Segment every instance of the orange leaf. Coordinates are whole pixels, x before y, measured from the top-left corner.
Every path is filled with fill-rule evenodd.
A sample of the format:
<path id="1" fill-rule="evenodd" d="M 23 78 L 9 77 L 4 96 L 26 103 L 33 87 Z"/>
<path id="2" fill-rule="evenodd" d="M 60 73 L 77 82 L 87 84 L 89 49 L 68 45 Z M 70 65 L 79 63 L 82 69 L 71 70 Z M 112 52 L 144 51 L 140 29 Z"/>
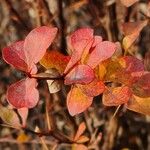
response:
<path id="1" fill-rule="evenodd" d="M 124 23 L 123 26 L 123 31 L 125 35 L 124 39 L 123 40 L 123 46 L 125 50 L 128 50 L 134 42 L 138 37 L 142 29 L 147 25 L 148 21 L 146 20 L 143 21 L 133 22 Z"/>
<path id="2" fill-rule="evenodd" d="M 141 113 L 145 115 L 150 115 L 150 97 L 146 98 L 141 98 L 137 96 L 133 95 L 131 100 L 129 100 L 126 106 L 128 109 L 136 112 Z"/>
<path id="3" fill-rule="evenodd" d="M 105 91 L 105 86 L 103 82 L 101 80 L 95 79 L 91 82 L 91 83 L 83 85 L 79 84 L 77 85 L 85 95 L 90 96 L 92 97 L 97 96 L 102 93 L 103 93 L 104 89 Z"/>
<path id="4" fill-rule="evenodd" d="M 126 56 L 115 60 L 110 60 L 106 62 L 105 61 L 104 67 L 105 65 L 106 72 L 104 78 L 107 81 L 113 81 L 128 85 L 131 85 L 138 80 L 140 76 L 144 73 L 144 66 L 142 61 L 134 57 L 130 56 Z"/>
<path id="5" fill-rule="evenodd" d="M 68 110 L 71 116 L 73 116 L 77 114 L 81 113 L 87 109 L 92 104 L 93 98 L 94 97 L 89 97 L 87 96 L 83 93 L 82 92 L 79 88 L 75 87 L 73 87 L 72 90 L 71 89 L 67 96 L 67 104 Z"/>
<path id="6" fill-rule="evenodd" d="M 131 96 L 131 93 L 129 88 L 125 86 L 123 87 L 118 87 L 106 89 L 107 90 L 103 93 L 103 97 L 102 101 L 103 99 L 103 104 L 107 106 L 117 106 L 123 104 L 124 104 L 128 101 Z"/>
<path id="7" fill-rule="evenodd" d="M 138 0 L 120 0 L 122 4 L 126 6 L 127 7 L 129 7 L 134 4 L 134 3 L 140 1 Z"/>
<path id="8" fill-rule="evenodd" d="M 46 68 L 47 69 L 51 68 L 55 68 L 61 73 L 63 73 L 70 59 L 70 56 L 65 56 L 57 51 L 53 50 L 54 51 L 47 51 L 46 53 L 40 62 L 40 64 Z"/>
<path id="9" fill-rule="evenodd" d="M 82 122 L 79 126 L 75 136 L 74 139 L 74 141 L 77 141 L 79 138 L 84 132 L 86 128 L 86 126 L 84 122 Z"/>

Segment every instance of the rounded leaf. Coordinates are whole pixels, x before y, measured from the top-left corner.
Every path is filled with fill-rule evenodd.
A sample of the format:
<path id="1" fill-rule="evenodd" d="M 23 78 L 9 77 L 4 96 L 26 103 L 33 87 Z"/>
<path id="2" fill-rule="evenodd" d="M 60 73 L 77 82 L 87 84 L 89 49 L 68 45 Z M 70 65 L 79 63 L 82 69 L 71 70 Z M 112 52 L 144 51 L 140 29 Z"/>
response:
<path id="1" fill-rule="evenodd" d="M 32 108 L 36 106 L 39 99 L 39 93 L 37 89 L 36 90 L 37 85 L 37 81 L 36 80 L 32 78 L 33 79 L 29 78 L 25 78 L 27 79 L 20 80 L 20 81 L 15 83 L 11 85 L 10 86 L 7 91 L 7 99 L 10 104 L 16 108 L 22 108 L 24 107 L 28 108 Z"/>
<path id="2" fill-rule="evenodd" d="M 78 65 L 75 67 L 66 75 L 65 80 L 65 84 L 87 84 L 89 83 L 95 78 L 94 71 L 92 68 L 86 65 Z"/>
<path id="3" fill-rule="evenodd" d="M 57 28 L 55 28 L 44 26 L 40 26 L 42 27 L 38 27 L 34 29 L 29 33 L 25 39 L 24 44 L 24 49 L 26 52 L 27 57 L 28 55 L 27 59 L 28 57 L 28 62 L 31 66 L 31 64 L 35 64 L 41 60 L 45 53 L 47 48 L 50 46 L 55 37 L 57 32 Z"/>
<path id="4" fill-rule="evenodd" d="M 103 81 L 96 79 L 94 79 L 91 83 L 83 85 L 79 84 L 77 85 L 85 95 L 90 96 L 92 97 L 97 96 L 102 93 L 104 92 L 105 88 L 105 83 L 104 85 Z"/>
<path id="5" fill-rule="evenodd" d="M 67 96 L 67 104 L 68 110 L 71 116 L 73 116 L 83 112 L 84 111 L 92 104 L 93 98 L 93 97 L 86 96 L 79 88 L 75 87 L 73 87 L 70 91 Z"/>
<path id="6" fill-rule="evenodd" d="M 103 96 L 102 100 L 104 105 L 109 106 L 116 106 L 127 103 L 131 96 L 131 92 L 129 88 L 125 86 L 124 87 L 120 87 L 110 88 L 106 89 L 104 93 L 103 92 Z"/>
<path id="7" fill-rule="evenodd" d="M 89 56 L 88 60 L 87 61 L 87 66 L 88 64 L 91 68 L 95 68 L 97 65 L 101 64 L 99 63 L 111 57 L 114 53 L 117 47 L 116 48 L 116 44 L 108 41 L 103 41 L 105 42 L 100 42 L 100 43 L 96 45 L 95 49 L 93 50 Z"/>

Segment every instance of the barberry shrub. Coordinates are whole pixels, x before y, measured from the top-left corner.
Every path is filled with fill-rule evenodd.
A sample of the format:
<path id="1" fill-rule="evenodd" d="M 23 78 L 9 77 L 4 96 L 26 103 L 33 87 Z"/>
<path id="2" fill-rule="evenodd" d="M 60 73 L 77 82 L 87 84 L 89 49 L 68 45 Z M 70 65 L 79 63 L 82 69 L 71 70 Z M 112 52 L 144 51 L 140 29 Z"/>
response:
<path id="1" fill-rule="evenodd" d="M 9 86 L 7 92 L 6 97 L 9 104 L 18 111 L 22 119 L 22 125 L 19 121 L 16 114 L 12 109 L 8 109 L 1 105 L 0 117 L 8 124 L 25 128 L 28 111 L 28 109 L 35 107 L 38 103 L 39 99 L 39 93 L 37 89 L 38 81 L 42 79 L 47 81 L 50 93 L 55 93 L 61 90 L 62 84 L 70 86 L 70 90 L 67 95 L 66 101 L 66 105 L 71 116 L 73 116 L 83 112 L 91 106 L 94 97 L 101 94 L 103 104 L 107 106 L 117 106 L 124 105 L 127 109 L 147 115 L 150 115 L 150 73 L 146 70 L 142 61 L 130 55 L 126 55 L 130 46 L 131 46 L 138 36 L 143 27 L 147 25 L 148 21 L 144 21 L 135 23 L 127 23 L 123 25 L 125 36 L 123 40 L 124 56 L 117 54 L 120 50 L 117 43 L 103 40 L 101 36 L 95 35 L 93 29 L 89 28 L 82 28 L 75 31 L 68 37 L 68 46 L 71 53 L 71 56 L 66 56 L 55 50 L 51 50 L 47 51 L 48 47 L 51 45 L 55 38 L 57 33 L 57 28 L 43 26 L 34 29 L 27 35 L 24 41 L 15 42 L 2 50 L 3 59 L 9 64 L 26 74 L 27 77 Z M 81 123 L 75 137 L 70 141 L 73 143 L 83 143 L 89 141 L 88 137 L 82 135 L 86 128 L 84 123 Z M 36 64 L 39 63 L 46 68 L 46 72 L 39 73 Z M 83 144 L 77 146 L 85 148 Z M 9 116 L 9 119 L 3 116 Z M 136 27 L 136 30 L 131 30 Z"/>

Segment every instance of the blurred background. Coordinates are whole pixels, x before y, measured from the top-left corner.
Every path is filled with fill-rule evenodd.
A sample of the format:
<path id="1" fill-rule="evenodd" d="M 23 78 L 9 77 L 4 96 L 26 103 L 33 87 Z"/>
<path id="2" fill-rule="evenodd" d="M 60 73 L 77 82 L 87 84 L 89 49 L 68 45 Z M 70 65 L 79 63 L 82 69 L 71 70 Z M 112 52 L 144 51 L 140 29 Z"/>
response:
<path id="1" fill-rule="evenodd" d="M 0 103 L 5 106 L 7 106 L 6 95 L 6 91 L 8 86 L 22 78 L 24 75 L 19 71 L 4 62 L 2 58 L 1 50 L 12 42 L 24 39 L 27 34 L 33 29 L 38 26 L 46 25 L 47 26 L 55 26 L 59 28 L 59 32 L 55 41 L 49 49 L 55 49 L 67 56 L 67 41 L 66 36 L 78 28 L 83 27 L 89 27 L 93 28 L 96 34 L 102 36 L 104 40 L 109 40 L 115 42 L 120 41 L 121 43 L 123 36 L 122 28 L 121 24 L 125 22 L 143 20 L 144 16 L 141 13 L 146 13 L 147 9 L 148 0 L 141 0 L 130 7 L 126 7 L 118 0 L 1 0 L 0 3 Z M 47 126 L 45 114 L 45 105 L 49 106 L 49 115 L 52 125 L 58 129 L 63 133 L 70 136 L 74 135 L 80 122 L 85 121 L 87 128 L 85 134 L 89 137 L 94 137 L 94 141 L 96 141 L 91 147 L 91 149 L 100 150 L 150 150 L 150 117 L 132 112 L 122 107 L 117 114 L 117 115 L 112 121 L 111 118 L 114 113 L 116 108 L 110 107 L 104 107 L 101 102 L 101 96 L 96 97 L 92 106 L 85 112 L 72 118 L 68 113 L 66 106 L 66 98 L 67 90 L 66 88 L 55 94 L 49 94 L 48 88 L 45 81 L 40 81 L 38 88 L 40 92 L 40 100 L 38 106 L 30 110 L 27 122 L 28 127 L 33 130 L 38 127 L 42 130 L 46 130 Z M 43 145 L 40 138 L 34 135 L 8 127 L 0 126 L 0 150 L 37 150 L 46 149 Z M 148 24 L 142 31 L 138 39 L 132 49 L 132 53 L 138 58 L 143 59 L 148 51 L 150 51 L 150 27 Z M 54 137 L 42 137 L 47 145 L 48 149 L 68 150 L 72 147 L 68 144 L 58 144 Z M 44 68 L 39 65 L 39 70 L 44 72 Z M 97 138 L 100 134 L 102 138 Z M 0 121 L 1 125 L 3 123 L 1 119 Z"/>

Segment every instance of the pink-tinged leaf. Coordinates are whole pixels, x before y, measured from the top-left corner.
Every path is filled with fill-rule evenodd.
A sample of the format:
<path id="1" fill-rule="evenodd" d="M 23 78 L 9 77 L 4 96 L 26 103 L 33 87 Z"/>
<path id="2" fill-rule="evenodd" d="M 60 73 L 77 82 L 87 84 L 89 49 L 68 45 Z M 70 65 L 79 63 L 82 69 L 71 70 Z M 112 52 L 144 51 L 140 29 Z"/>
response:
<path id="1" fill-rule="evenodd" d="M 28 63 L 27 61 L 27 57 L 25 53 L 23 48 L 24 42 L 25 41 L 18 41 L 20 42 L 16 42 L 7 47 L 3 48 L 2 52 L 3 58 L 7 63 L 20 70 L 27 72 L 29 72 Z"/>
<path id="2" fill-rule="evenodd" d="M 64 72 L 65 73 L 67 73 L 69 69 L 73 67 L 81 58 L 82 57 L 83 57 L 82 59 L 84 60 L 90 49 L 92 45 L 94 39 L 93 36 L 93 31 L 94 33 L 93 29 L 87 28 L 82 28 L 80 29 L 79 29 L 72 34 L 71 35 L 69 38 L 69 45 L 72 45 L 69 47 L 73 48 L 72 52 L 72 56 Z"/>
<path id="3" fill-rule="evenodd" d="M 30 65 L 35 64 L 41 60 L 45 53 L 47 48 L 50 46 L 55 37 L 57 32 L 57 28 L 54 28 L 43 26 L 42 27 L 38 27 L 34 29 L 29 33 L 25 39 L 24 46 L 24 50 L 26 51 L 28 58 L 28 62 Z"/>
<path id="4" fill-rule="evenodd" d="M 88 149 L 85 145 L 81 144 L 73 144 L 72 146 L 72 150 L 88 150 Z"/>
<path id="5" fill-rule="evenodd" d="M 89 28 L 82 28 L 80 29 L 79 29 L 72 33 L 70 37 L 71 39 L 71 43 L 75 51 L 80 51 L 85 48 L 91 39 L 93 39 L 93 33 L 94 33 L 93 29 Z"/>
<path id="6" fill-rule="evenodd" d="M 94 47 L 100 43 L 102 42 L 102 37 L 100 36 L 94 36 L 94 43 L 93 41 L 92 47 Z"/>
<path id="7" fill-rule="evenodd" d="M 133 22 L 124 23 L 123 26 L 123 31 L 125 35 L 125 36 L 123 40 L 123 46 L 125 50 L 127 50 L 131 47 L 134 42 L 138 37 L 142 29 L 147 25 L 148 21 L 146 20 L 143 21 Z"/>
<path id="8" fill-rule="evenodd" d="M 139 1 L 140 0 L 120 0 L 122 4 L 126 6 L 127 7 L 129 7 L 135 3 Z"/>
<path id="9" fill-rule="evenodd" d="M 150 73 L 145 73 L 147 74 L 142 75 L 137 82 L 135 82 L 132 86 L 132 90 L 135 95 L 141 97 L 150 97 Z"/>
<path id="10" fill-rule="evenodd" d="M 75 87 L 73 87 L 70 91 L 67 96 L 67 104 L 68 110 L 71 116 L 73 116 L 83 112 L 92 104 L 93 98 L 94 97 L 89 97 L 82 93 L 82 92 L 79 88 Z"/>
<path id="11" fill-rule="evenodd" d="M 103 93 L 105 89 L 105 85 L 104 85 L 103 81 L 96 79 L 94 79 L 91 83 L 84 85 L 79 84 L 77 85 L 85 95 L 90 96 L 92 97 L 97 96 L 102 93 Z"/>
<path id="12" fill-rule="evenodd" d="M 22 121 L 22 125 L 25 127 L 26 126 L 26 122 L 28 115 L 28 108 L 24 108 L 26 107 L 18 109 L 17 110 L 18 112 L 21 117 Z"/>
<path id="13" fill-rule="evenodd" d="M 86 126 L 84 122 L 82 122 L 79 126 L 75 136 L 74 139 L 74 141 L 77 141 L 82 134 L 83 134 L 86 129 Z"/>
<path id="14" fill-rule="evenodd" d="M 72 69 L 66 76 L 65 79 L 65 83 L 66 85 L 71 84 L 87 84 L 91 82 L 95 77 L 94 72 L 92 68 L 86 65 L 78 65 Z"/>
<path id="15" fill-rule="evenodd" d="M 21 125 L 19 119 L 19 118 L 16 113 L 13 109 L 9 109 L 5 107 L 4 108 L 1 104 L 0 106 L 0 117 L 5 123 L 15 127 L 21 127 Z"/>
<path id="16" fill-rule="evenodd" d="M 124 87 L 120 87 L 110 88 L 106 89 L 104 93 L 103 92 L 103 97 L 102 101 L 103 99 L 103 104 L 107 106 L 116 106 L 127 103 L 130 98 L 132 93 L 131 92 L 129 88 L 125 86 Z"/>
<path id="17" fill-rule="evenodd" d="M 36 106 L 39 99 L 39 93 L 37 89 L 36 90 L 37 85 L 37 81 L 36 80 L 32 78 L 33 79 L 29 78 L 25 78 L 27 79 L 20 80 L 20 81 L 15 83 L 11 85 L 10 86 L 7 91 L 7 99 L 10 104 L 16 108 L 21 108 L 25 107 L 28 108 L 32 108 Z"/>
<path id="18" fill-rule="evenodd" d="M 126 107 L 130 110 L 140 113 L 144 114 L 145 115 L 149 115 L 150 117 L 150 97 L 146 98 L 141 98 L 137 96 L 133 95 L 132 98 L 133 99 L 130 99 L 126 105 Z"/>
<path id="19" fill-rule="evenodd" d="M 89 59 L 87 61 L 87 65 L 88 65 L 92 68 L 94 68 L 103 61 L 111 57 L 114 53 L 116 49 L 116 44 L 108 41 L 103 41 L 105 42 L 102 42 L 96 45 L 95 49 L 93 50 L 89 56 Z"/>
<path id="20" fill-rule="evenodd" d="M 88 54 L 93 42 L 93 40 L 90 40 L 86 46 L 84 48 L 77 51 L 73 51 L 71 58 L 68 64 L 67 65 L 67 66 L 64 72 L 65 74 L 76 65 L 77 65 L 77 64 L 80 60 L 83 64 Z"/>

